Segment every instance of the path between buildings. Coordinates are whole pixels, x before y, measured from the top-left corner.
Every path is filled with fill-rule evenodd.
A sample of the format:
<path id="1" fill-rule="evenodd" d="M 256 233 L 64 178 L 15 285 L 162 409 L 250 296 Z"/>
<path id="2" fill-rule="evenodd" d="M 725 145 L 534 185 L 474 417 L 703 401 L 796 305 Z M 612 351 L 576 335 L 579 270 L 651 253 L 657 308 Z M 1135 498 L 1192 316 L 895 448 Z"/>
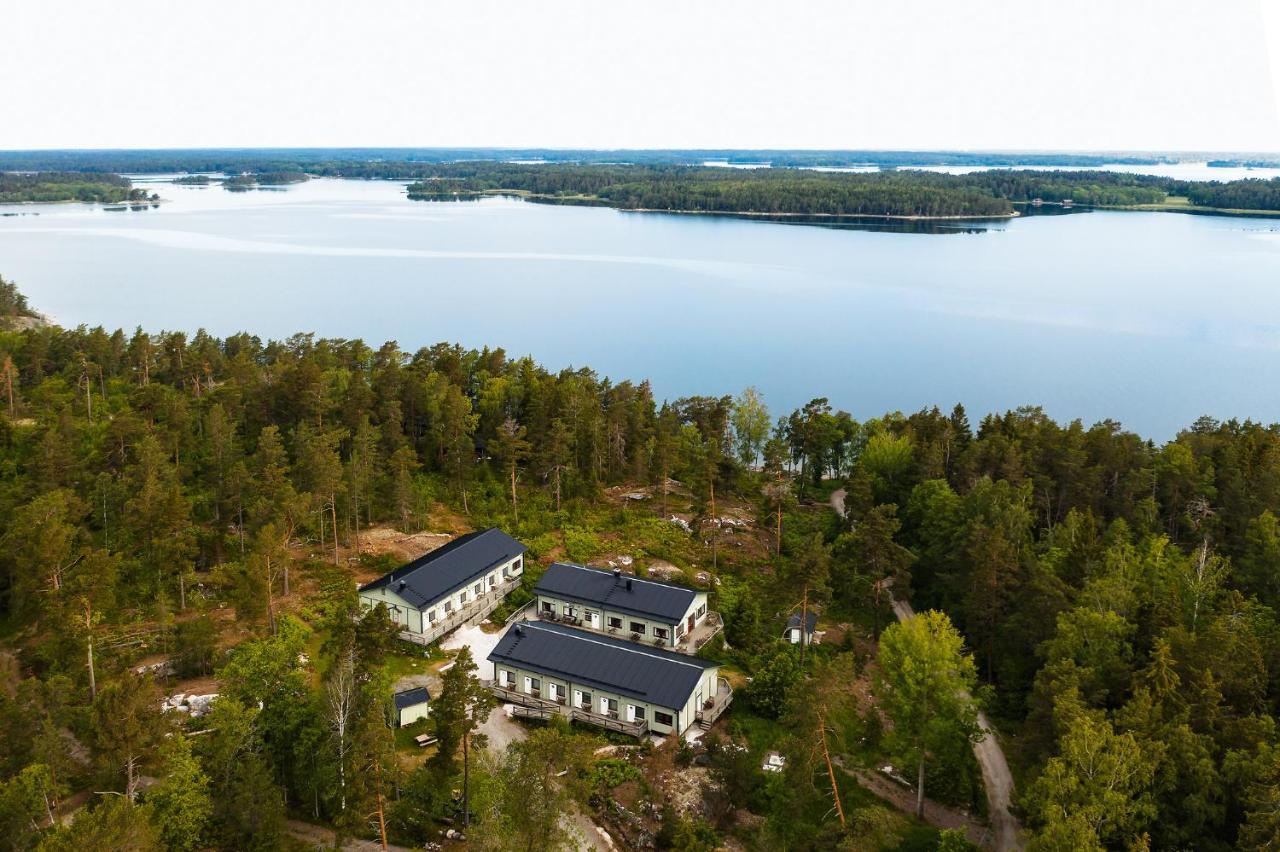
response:
<path id="1" fill-rule="evenodd" d="M 989 818 L 994 836 L 994 849 L 998 852 L 1014 852 L 1023 848 L 1020 825 L 1009 809 L 1012 800 L 1013 780 L 996 732 L 985 715 L 980 711 L 977 718 L 978 723 L 987 735 L 972 747 L 981 770 L 988 801 Z M 910 603 L 896 598 L 892 600 L 893 611 L 899 621 L 906 621 L 915 615 Z M 842 518 L 845 513 L 845 489 L 837 489 L 831 493 L 830 505 Z"/>

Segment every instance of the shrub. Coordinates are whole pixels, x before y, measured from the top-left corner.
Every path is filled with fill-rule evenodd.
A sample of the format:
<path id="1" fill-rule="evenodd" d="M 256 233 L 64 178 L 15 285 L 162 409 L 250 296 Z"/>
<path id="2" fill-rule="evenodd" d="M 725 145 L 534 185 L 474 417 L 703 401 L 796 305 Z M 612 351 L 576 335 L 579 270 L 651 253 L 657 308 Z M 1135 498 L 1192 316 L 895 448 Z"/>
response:
<path id="1" fill-rule="evenodd" d="M 217 630 L 212 620 L 206 614 L 190 621 L 179 623 L 175 628 L 173 665 L 176 676 L 184 678 L 212 674 L 217 646 Z"/>

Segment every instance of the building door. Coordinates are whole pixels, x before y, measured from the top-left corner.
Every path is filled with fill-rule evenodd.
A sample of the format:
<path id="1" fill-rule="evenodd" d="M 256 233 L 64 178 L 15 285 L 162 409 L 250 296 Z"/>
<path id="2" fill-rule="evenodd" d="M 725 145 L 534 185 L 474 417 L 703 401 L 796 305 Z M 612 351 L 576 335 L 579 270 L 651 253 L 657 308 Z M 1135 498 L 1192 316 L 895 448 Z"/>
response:
<path id="1" fill-rule="evenodd" d="M 599 629 L 599 614 L 588 610 L 585 614 L 588 627 L 592 629 Z"/>
<path id="2" fill-rule="evenodd" d="M 695 618 L 692 614 L 688 616 L 687 625 L 687 629 L 690 633 L 694 630 L 695 626 Z"/>

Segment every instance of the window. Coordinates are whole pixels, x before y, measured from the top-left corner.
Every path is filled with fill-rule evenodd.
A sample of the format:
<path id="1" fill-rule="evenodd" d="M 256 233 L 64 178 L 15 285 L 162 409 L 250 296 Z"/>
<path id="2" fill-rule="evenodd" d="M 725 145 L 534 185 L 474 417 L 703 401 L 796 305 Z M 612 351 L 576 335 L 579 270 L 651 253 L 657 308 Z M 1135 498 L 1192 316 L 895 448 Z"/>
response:
<path id="1" fill-rule="evenodd" d="M 622 619 L 619 617 L 608 617 L 608 626 L 613 629 L 622 629 Z"/>
<path id="2" fill-rule="evenodd" d="M 667 628 L 655 627 L 652 632 L 656 638 L 665 640 L 669 638 L 669 631 Z"/>
<path id="3" fill-rule="evenodd" d="M 490 589 L 494 588 L 497 584 L 497 575 L 490 575 L 487 580 Z"/>
<path id="4" fill-rule="evenodd" d="M 591 692 L 585 691 L 580 693 L 580 703 L 582 708 L 585 709 L 590 710 L 592 707 L 593 696 Z"/>
<path id="5" fill-rule="evenodd" d="M 605 715 L 613 718 L 617 718 L 618 712 L 618 701 L 612 698 L 602 697 L 600 701 L 600 711 L 601 715 Z"/>
<path id="6" fill-rule="evenodd" d="M 674 726 L 674 720 L 671 714 L 658 711 L 655 711 L 654 718 L 655 723 L 670 727 Z"/>
<path id="7" fill-rule="evenodd" d="M 445 601 L 443 605 L 443 611 L 447 614 L 451 612 L 453 608 L 451 601 Z"/>
<path id="8" fill-rule="evenodd" d="M 636 634 L 643 635 L 646 633 L 646 625 L 642 622 L 638 622 L 632 621 L 630 625 L 631 632 Z"/>
<path id="9" fill-rule="evenodd" d="M 463 590 L 459 595 L 459 604 L 465 604 L 468 599 L 468 595 L 467 591 Z"/>
<path id="10" fill-rule="evenodd" d="M 704 602 L 698 609 L 696 614 L 699 619 L 707 612 L 707 607 Z"/>
<path id="11" fill-rule="evenodd" d="M 543 601 L 541 605 L 542 611 L 549 614 L 555 614 L 555 606 L 553 602 L 547 601 Z"/>
<path id="12" fill-rule="evenodd" d="M 477 597 L 481 596 L 482 592 L 483 592 L 483 588 L 481 583 L 477 583 L 474 587 L 474 593 Z"/>
<path id="13" fill-rule="evenodd" d="M 428 621 L 433 624 L 438 620 L 437 610 L 433 609 L 428 612 Z"/>
<path id="14" fill-rule="evenodd" d="M 631 706 L 630 710 L 632 714 L 633 721 L 645 721 L 645 708 L 640 706 Z"/>
<path id="15" fill-rule="evenodd" d="M 567 604 L 564 607 L 564 612 L 565 616 L 572 618 L 577 618 L 577 607 Z"/>
<path id="16" fill-rule="evenodd" d="M 536 696 L 540 694 L 541 683 L 539 678 L 529 678 L 529 693 Z"/>

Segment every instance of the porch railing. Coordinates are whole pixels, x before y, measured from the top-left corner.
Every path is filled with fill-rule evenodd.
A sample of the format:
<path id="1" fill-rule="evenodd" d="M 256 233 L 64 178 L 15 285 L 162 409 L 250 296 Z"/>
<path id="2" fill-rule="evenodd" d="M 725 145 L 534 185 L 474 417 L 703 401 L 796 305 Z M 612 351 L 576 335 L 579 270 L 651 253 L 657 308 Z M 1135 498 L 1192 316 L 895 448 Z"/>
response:
<path id="1" fill-rule="evenodd" d="M 705 727 L 709 727 L 719 718 L 732 702 L 733 694 L 732 687 L 724 677 L 717 677 L 717 693 L 714 699 L 704 703 L 704 707 L 699 709 L 696 714 L 696 721 Z"/>
<path id="2" fill-rule="evenodd" d="M 399 638 L 420 645 L 428 645 L 459 626 L 488 616 L 519 583 L 519 578 L 514 578 L 489 589 L 480 597 L 449 614 L 444 618 L 429 624 L 421 634 L 406 630 L 400 632 Z"/>
<path id="3" fill-rule="evenodd" d="M 524 718 L 547 719 L 560 713 L 571 719 L 640 738 L 644 736 L 647 729 L 645 721 L 631 722 L 568 704 L 564 699 L 548 699 L 511 689 L 488 680 L 485 684 L 500 702 L 514 704 L 513 711 L 514 715 Z"/>

